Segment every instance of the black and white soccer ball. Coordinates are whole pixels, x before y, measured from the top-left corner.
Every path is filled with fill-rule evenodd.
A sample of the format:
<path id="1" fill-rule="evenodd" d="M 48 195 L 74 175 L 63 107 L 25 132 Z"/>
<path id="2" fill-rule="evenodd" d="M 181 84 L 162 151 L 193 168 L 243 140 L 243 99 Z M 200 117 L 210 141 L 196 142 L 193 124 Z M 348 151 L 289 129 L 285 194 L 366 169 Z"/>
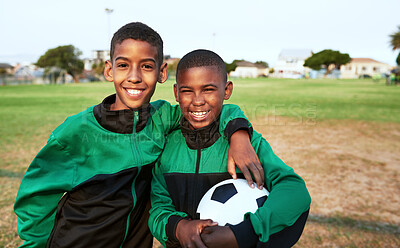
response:
<path id="1" fill-rule="evenodd" d="M 211 219 L 219 224 L 219 226 L 224 226 L 227 224 L 236 225 L 244 220 L 244 215 L 249 212 L 253 213 L 264 204 L 269 194 L 269 192 L 264 188 L 261 190 L 257 188 L 251 188 L 245 179 L 228 179 L 217 184 L 211 188 L 205 193 L 200 202 L 197 209 L 197 213 L 200 215 L 200 219 Z"/>

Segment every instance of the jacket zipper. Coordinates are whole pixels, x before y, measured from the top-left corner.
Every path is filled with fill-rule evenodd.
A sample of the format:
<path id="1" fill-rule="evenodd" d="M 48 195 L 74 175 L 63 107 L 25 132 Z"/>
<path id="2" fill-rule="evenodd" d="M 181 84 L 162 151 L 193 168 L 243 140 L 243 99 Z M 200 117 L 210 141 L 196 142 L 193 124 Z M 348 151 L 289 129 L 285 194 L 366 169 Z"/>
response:
<path id="1" fill-rule="evenodd" d="M 197 152 L 196 166 L 194 180 L 194 188 L 192 206 L 195 214 L 197 208 L 196 203 L 197 196 L 198 178 L 200 164 L 201 158 L 201 149 L 199 145 L 199 135 L 200 134 L 196 133 Z M 196 219 L 196 216 L 192 216 L 192 218 Z"/>
<path id="2" fill-rule="evenodd" d="M 135 111 L 134 114 L 134 121 L 132 133 L 132 144 L 133 156 L 135 156 L 137 160 L 137 164 L 141 165 L 141 159 L 139 155 L 138 146 L 137 147 L 136 137 L 137 133 L 136 132 L 136 128 L 138 121 L 139 116 L 137 111 Z M 130 211 L 126 221 L 126 226 L 125 235 L 122 243 L 120 247 L 122 248 L 128 235 L 128 231 L 130 226 L 129 224 L 131 215 L 135 207 L 134 201 L 134 197 L 133 195 L 135 191 L 134 187 L 135 183 L 136 180 L 133 180 L 131 188 L 132 194 L 132 208 Z M 140 173 L 141 169 L 142 168 L 138 167 L 138 176 Z"/>

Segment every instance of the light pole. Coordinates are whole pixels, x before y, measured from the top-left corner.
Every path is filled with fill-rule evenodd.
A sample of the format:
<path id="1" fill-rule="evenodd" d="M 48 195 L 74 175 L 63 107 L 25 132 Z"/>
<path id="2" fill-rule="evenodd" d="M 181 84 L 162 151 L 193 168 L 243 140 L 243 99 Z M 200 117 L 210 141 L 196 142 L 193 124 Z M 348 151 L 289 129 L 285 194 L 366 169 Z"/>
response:
<path id="1" fill-rule="evenodd" d="M 213 41 L 212 50 L 215 51 L 215 41 L 216 33 L 215 32 L 211 35 L 213 35 Z"/>
<path id="2" fill-rule="evenodd" d="M 110 20 L 110 16 L 113 12 L 115 10 L 107 8 L 106 7 L 105 11 L 107 15 L 108 19 L 107 17 L 108 21 L 108 42 L 107 42 L 108 44 L 111 38 L 111 27 Z"/>

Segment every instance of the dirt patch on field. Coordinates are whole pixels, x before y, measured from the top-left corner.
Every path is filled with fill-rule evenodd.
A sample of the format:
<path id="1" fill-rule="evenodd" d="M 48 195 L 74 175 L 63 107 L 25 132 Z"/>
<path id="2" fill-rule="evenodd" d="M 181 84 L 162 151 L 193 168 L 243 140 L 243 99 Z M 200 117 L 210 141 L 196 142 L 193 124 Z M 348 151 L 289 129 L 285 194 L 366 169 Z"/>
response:
<path id="1" fill-rule="evenodd" d="M 303 122 L 288 118 L 280 117 L 272 122 L 254 126 L 268 141 L 277 155 L 304 178 L 312 198 L 312 203 L 309 220 L 299 245 L 307 247 L 311 244 L 330 247 L 334 244 L 339 247 L 345 246 L 370 247 L 365 244 L 374 244 L 380 247 L 397 247 L 400 243 L 400 124 L 364 122 L 360 121 L 331 121 Z M 361 238 L 357 238 L 360 232 L 366 234 Z M 325 231 L 329 233 L 324 236 Z"/>
<path id="2" fill-rule="evenodd" d="M 305 179 L 312 198 L 312 213 L 329 216 L 337 215 L 369 221 L 383 222 L 400 225 L 400 128 L 400 124 L 375 123 L 355 121 L 327 121 L 304 124 L 290 125 L 290 119 L 281 118 L 281 123 L 288 123 L 284 125 L 256 125 L 255 129 L 261 133 L 269 142 L 277 155 Z"/>

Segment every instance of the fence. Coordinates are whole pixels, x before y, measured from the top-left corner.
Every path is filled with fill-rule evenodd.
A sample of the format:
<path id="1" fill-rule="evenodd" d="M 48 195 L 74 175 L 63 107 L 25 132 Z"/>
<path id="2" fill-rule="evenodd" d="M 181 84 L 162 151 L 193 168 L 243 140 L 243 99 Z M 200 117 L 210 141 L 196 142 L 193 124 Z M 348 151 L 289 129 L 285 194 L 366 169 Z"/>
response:
<path id="1" fill-rule="evenodd" d="M 19 77 L 19 78 L 11 76 L 0 76 L 0 86 L 11 85 L 28 84 L 32 84 L 34 80 L 34 78 L 26 77 Z"/>
<path id="2" fill-rule="evenodd" d="M 7 76 L 0 76 L 0 86 L 13 85 L 32 84 L 50 84 L 51 82 L 51 78 L 49 77 L 44 77 L 46 78 L 41 77 L 37 77 L 27 76 L 23 77 Z M 58 84 L 62 84 L 66 82 L 62 81 L 65 79 L 61 77 L 54 83 Z M 71 80 L 66 81 L 70 83 Z"/>

